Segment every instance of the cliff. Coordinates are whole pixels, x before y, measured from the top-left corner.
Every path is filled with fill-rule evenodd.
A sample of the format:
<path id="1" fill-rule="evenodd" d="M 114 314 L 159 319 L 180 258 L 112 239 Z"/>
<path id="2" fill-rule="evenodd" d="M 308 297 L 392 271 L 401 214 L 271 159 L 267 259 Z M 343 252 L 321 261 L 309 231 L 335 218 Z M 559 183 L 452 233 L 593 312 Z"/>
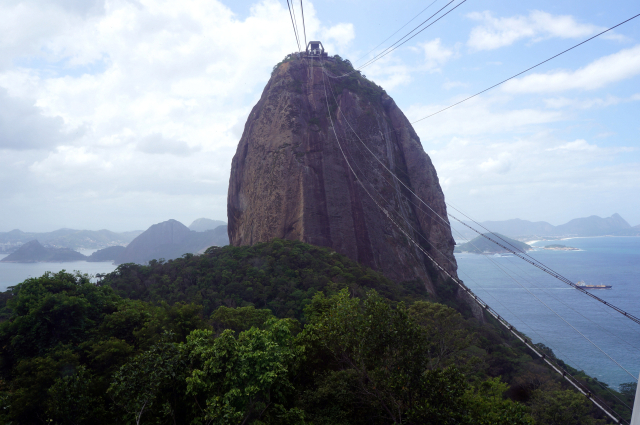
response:
<path id="1" fill-rule="evenodd" d="M 333 77 L 352 70 L 350 64 L 336 56 L 323 63 L 304 60 L 288 60 L 278 66 L 249 116 L 232 162 L 228 198 L 228 228 L 230 243 L 235 246 L 250 245 L 278 238 L 293 240 L 329 247 L 360 263 L 382 272 L 396 282 L 420 279 L 431 293 L 436 292 L 437 271 L 425 257 L 386 216 L 383 208 L 448 271 L 455 275 L 457 267 L 453 253 L 454 243 L 448 221 L 444 225 L 384 169 L 359 141 L 358 136 L 376 156 L 439 215 L 447 220 L 446 206 L 435 168 L 406 117 L 384 90 L 356 72 L 342 78 L 323 77 L 323 69 Z M 358 178 L 353 176 L 336 140 L 334 129 Z"/>

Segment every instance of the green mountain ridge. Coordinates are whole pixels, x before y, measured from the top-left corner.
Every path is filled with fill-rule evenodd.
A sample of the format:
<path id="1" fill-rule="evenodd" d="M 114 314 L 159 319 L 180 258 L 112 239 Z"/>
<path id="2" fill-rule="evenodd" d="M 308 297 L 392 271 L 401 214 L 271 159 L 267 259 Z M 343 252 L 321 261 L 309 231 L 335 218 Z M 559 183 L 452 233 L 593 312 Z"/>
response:
<path id="1" fill-rule="evenodd" d="M 42 246 L 37 240 L 33 240 L 24 244 L 17 250 L 0 261 L 1 262 L 9 263 L 13 262 L 20 263 L 45 262 L 62 262 L 85 261 L 87 257 L 84 255 L 78 252 L 68 248 L 55 248 Z"/>
<path id="2" fill-rule="evenodd" d="M 475 254 L 489 253 L 493 254 L 500 253 L 508 253 L 511 252 L 493 242 L 496 242 L 513 250 L 524 252 L 534 249 L 532 247 L 524 243 L 507 237 L 497 233 L 487 233 L 479 236 L 468 242 L 456 246 L 454 250 L 455 253 L 477 253 Z"/>

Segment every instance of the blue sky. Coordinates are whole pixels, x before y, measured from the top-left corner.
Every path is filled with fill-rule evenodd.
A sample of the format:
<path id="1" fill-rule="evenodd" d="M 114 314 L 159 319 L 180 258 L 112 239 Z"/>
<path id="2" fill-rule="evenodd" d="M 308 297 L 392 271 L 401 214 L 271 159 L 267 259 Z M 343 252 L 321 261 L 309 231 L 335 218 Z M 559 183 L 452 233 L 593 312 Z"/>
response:
<path id="1" fill-rule="evenodd" d="M 16 228 L 41 231 L 63 227 L 122 230 L 141 229 L 173 217 L 187 224 L 198 216 L 226 220 L 226 195 L 230 163 L 248 113 L 259 97 L 274 64 L 296 47 L 285 1 L 166 1 L 160 0 L 30 1 L 4 0 L 0 6 L 0 232 Z M 640 21 L 639 17 L 604 37 L 594 40 L 509 83 L 414 126 L 437 169 L 447 201 L 479 220 L 518 218 L 559 224 L 572 218 L 591 215 L 609 216 L 617 211 L 633 225 L 640 224 Z M 640 12 L 636 2 L 626 1 L 505 2 L 470 0 L 391 54 L 362 70 L 368 77 L 384 87 L 412 122 L 485 88 Z M 308 38 L 321 39 L 328 51 L 355 62 L 432 2 L 342 1 L 304 2 Z M 382 47 L 386 46 L 446 3 L 439 0 Z"/>

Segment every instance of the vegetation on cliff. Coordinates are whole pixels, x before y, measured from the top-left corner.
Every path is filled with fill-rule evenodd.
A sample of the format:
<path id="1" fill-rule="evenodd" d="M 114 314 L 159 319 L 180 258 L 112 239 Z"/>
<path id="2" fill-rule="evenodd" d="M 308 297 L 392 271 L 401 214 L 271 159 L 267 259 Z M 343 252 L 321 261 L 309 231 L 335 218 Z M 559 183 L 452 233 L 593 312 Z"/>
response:
<path id="1" fill-rule="evenodd" d="M 519 343 L 490 324 L 482 324 L 442 304 L 428 301 L 422 288 L 398 285 L 332 251 L 296 242 L 278 241 L 251 247 L 211 249 L 205 254 L 142 266 L 125 264 L 98 285 L 90 283 L 88 277 L 61 272 L 27 280 L 2 295 L 4 320 L 0 327 L 0 423 L 26 424 L 43 422 L 85 424 L 137 423 L 284 424 L 446 424 L 533 424 L 597 424 L 588 400 L 567 388 L 538 361 L 532 359 Z M 248 288 L 270 287 L 256 296 Z M 210 295 L 215 302 L 204 306 Z"/>

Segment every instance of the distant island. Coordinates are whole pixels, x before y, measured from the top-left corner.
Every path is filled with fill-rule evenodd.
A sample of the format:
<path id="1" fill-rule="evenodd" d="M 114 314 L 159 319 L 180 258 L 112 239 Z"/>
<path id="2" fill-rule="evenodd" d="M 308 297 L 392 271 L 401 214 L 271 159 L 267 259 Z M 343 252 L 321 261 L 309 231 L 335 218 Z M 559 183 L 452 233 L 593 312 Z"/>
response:
<path id="1" fill-rule="evenodd" d="M 24 244 L 17 250 L 0 261 L 1 262 L 23 263 L 46 262 L 62 262 L 85 261 L 87 256 L 68 248 L 57 248 L 45 247 L 37 240 L 33 240 Z"/>
<path id="2" fill-rule="evenodd" d="M 0 232 L 0 253 L 11 253 L 17 250 L 21 246 L 26 243 L 37 239 L 41 244 L 52 247 L 61 248 L 69 248 L 73 250 L 82 249 L 100 249 L 112 246 L 123 246 L 129 243 L 142 232 L 141 230 L 122 232 L 118 233 L 107 230 L 79 230 L 63 228 L 52 232 L 24 232 L 17 229 L 7 232 Z"/>
<path id="3" fill-rule="evenodd" d="M 559 250 L 568 251 L 575 250 L 579 250 L 579 248 L 564 246 L 566 245 L 554 244 L 553 245 L 549 245 L 542 247 L 543 249 L 550 250 Z"/>
<path id="4" fill-rule="evenodd" d="M 116 264 L 132 263 L 145 264 L 153 260 L 172 260 L 187 254 L 201 254 L 208 248 L 212 246 L 224 246 L 229 244 L 226 223 L 208 219 L 197 219 L 191 226 L 198 230 L 191 229 L 176 220 L 170 220 L 153 225 L 145 231 L 137 235 L 126 247 L 121 245 L 107 247 L 99 250 L 88 256 L 67 247 L 61 248 L 47 244 L 43 245 L 36 239 L 32 240 L 20 245 L 16 250 L 0 261 L 6 263 L 65 262 L 87 261 L 92 262 L 105 262 L 110 261 Z"/>
<path id="5" fill-rule="evenodd" d="M 20 246 L 17 250 L 0 261 L 6 263 L 22 263 L 53 262 L 57 263 L 82 261 L 95 262 L 99 262 L 114 261 L 126 247 L 120 246 L 109 247 L 95 252 L 88 257 L 76 251 L 69 248 L 61 248 L 44 246 L 37 240 L 32 240 Z"/>
<path id="6" fill-rule="evenodd" d="M 525 243 L 512 239 L 500 234 L 494 233 L 488 233 L 477 237 L 466 243 L 456 246 L 453 253 L 471 253 L 480 254 L 485 253 L 494 254 L 507 253 L 511 252 L 491 241 L 494 241 L 516 251 L 524 252 L 534 249 Z"/>

